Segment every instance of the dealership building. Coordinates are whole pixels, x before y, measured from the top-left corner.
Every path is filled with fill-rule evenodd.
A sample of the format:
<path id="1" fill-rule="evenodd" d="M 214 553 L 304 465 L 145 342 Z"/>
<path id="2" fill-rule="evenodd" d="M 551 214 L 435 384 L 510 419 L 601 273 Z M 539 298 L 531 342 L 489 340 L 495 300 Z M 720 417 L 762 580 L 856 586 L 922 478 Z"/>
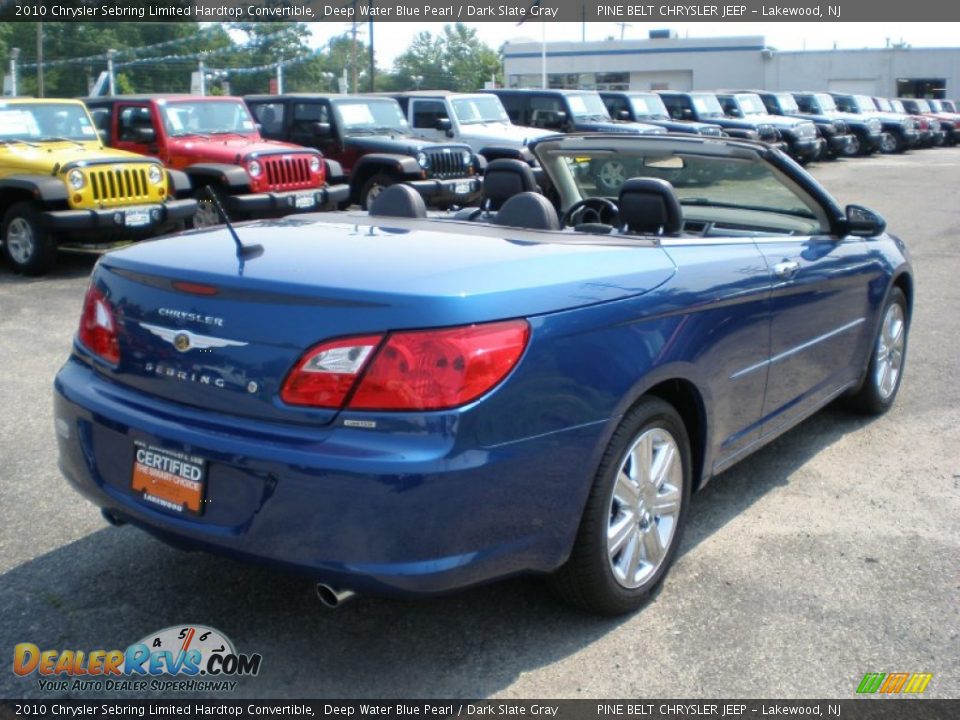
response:
<path id="1" fill-rule="evenodd" d="M 712 38 L 680 38 L 667 31 L 652 31 L 650 39 L 546 43 L 546 64 L 549 87 L 621 90 L 709 90 L 721 88 L 750 88 L 776 90 L 831 90 L 883 96 L 912 96 L 942 98 L 960 98 L 960 48 L 920 48 L 898 47 L 853 50 L 781 51 L 767 45 L 763 36 Z M 504 46 L 504 73 L 507 87 L 541 87 L 542 47 L 539 41 L 513 41 Z"/>

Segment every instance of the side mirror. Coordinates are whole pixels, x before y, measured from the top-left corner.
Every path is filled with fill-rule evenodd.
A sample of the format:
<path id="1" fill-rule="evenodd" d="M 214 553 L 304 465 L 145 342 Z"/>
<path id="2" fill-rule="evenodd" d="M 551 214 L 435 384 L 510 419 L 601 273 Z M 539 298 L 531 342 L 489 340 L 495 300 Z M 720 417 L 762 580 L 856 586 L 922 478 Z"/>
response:
<path id="1" fill-rule="evenodd" d="M 137 127 L 132 129 L 131 133 L 132 135 L 133 141 L 139 144 L 148 144 L 155 141 L 156 133 L 152 127 Z"/>
<path id="2" fill-rule="evenodd" d="M 631 120 L 630 114 L 628 110 L 619 110 L 616 115 L 617 120 Z"/>
<path id="3" fill-rule="evenodd" d="M 882 234 L 886 227 L 885 220 L 873 210 L 859 205 L 848 205 L 845 210 L 845 230 L 847 234 L 859 237 L 873 237 Z"/>
<path id="4" fill-rule="evenodd" d="M 730 107 L 726 111 L 728 115 L 732 117 L 739 118 L 743 116 L 742 112 L 739 108 L 735 107 Z"/>
<path id="5" fill-rule="evenodd" d="M 448 118 L 437 118 L 435 122 L 435 129 L 441 131 L 450 131 L 452 128 L 452 121 Z"/>
<path id="6" fill-rule="evenodd" d="M 322 122 L 315 122 L 312 127 L 313 134 L 318 137 L 326 137 L 331 135 L 331 124 Z"/>

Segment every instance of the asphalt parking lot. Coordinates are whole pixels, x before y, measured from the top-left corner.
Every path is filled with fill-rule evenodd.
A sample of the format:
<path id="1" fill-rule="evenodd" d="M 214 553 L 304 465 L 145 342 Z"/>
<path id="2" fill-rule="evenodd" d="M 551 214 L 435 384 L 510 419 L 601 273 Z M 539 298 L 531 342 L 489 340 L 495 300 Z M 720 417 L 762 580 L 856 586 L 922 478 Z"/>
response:
<path id="1" fill-rule="evenodd" d="M 320 606 L 307 580 L 209 555 L 180 553 L 130 527 L 109 528 L 96 509 L 69 489 L 57 471 L 51 404 L 51 380 L 68 352 L 93 258 L 66 254 L 52 277 L 24 280 L 0 263 L 0 367 L 5 388 L 0 416 L 0 658 L 0 697 L 43 697 L 35 679 L 16 678 L 9 668 L 13 646 L 21 641 L 58 649 L 121 649 L 156 629 L 191 622 L 219 628 L 243 651 L 263 654 L 262 671 L 225 697 L 631 697 L 851 697 L 865 672 L 932 672 L 926 696 L 960 697 L 960 345 L 960 147 L 815 165 L 811 170 L 840 201 L 869 205 L 885 216 L 892 231 L 908 240 L 915 266 L 917 291 L 907 367 L 898 403 L 885 417 L 869 421 L 830 407 L 714 481 L 695 497 L 681 555 L 658 596 L 637 614 L 614 621 L 585 616 L 560 605 L 536 578 L 516 579 L 443 598 L 413 602 L 361 597 L 333 612 Z"/>

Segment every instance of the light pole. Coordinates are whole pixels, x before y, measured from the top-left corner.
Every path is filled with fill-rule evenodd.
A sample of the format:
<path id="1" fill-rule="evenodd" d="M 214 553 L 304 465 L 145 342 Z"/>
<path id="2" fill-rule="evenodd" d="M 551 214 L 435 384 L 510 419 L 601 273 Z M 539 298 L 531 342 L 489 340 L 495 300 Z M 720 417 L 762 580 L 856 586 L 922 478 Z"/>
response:
<path id="1" fill-rule="evenodd" d="M 420 75 L 414 75 L 410 77 L 414 84 L 416 90 L 419 90 L 422 82 L 424 80 L 424 76 Z"/>
<path id="2" fill-rule="evenodd" d="M 20 53 L 20 48 L 11 48 L 10 53 L 10 65 L 9 63 L 11 82 L 11 96 L 17 96 L 18 92 L 17 85 L 17 63 Z"/>
<path id="3" fill-rule="evenodd" d="M 116 49 L 107 49 L 107 61 L 108 83 L 109 92 L 110 96 L 114 96 L 116 92 L 114 70 L 114 57 L 116 53 Z"/>

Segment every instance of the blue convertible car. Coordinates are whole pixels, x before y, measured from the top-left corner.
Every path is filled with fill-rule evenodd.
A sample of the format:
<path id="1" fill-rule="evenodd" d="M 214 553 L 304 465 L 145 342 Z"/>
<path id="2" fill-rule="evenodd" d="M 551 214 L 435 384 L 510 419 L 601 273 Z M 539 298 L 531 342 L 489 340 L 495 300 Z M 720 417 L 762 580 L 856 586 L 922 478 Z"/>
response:
<path id="1" fill-rule="evenodd" d="M 856 205 L 843 209 L 802 169 L 778 151 L 745 141 L 687 136 L 592 135 L 549 137 L 534 146 L 555 202 L 546 201 L 525 163 L 502 159 L 489 164 L 482 208 L 428 217 L 419 196 L 404 185 L 388 189 L 366 213 L 331 213 L 190 233 L 109 253 L 95 267 L 71 356 L 56 378 L 56 430 L 63 473 L 113 524 L 132 523 L 176 545 L 261 560 L 311 575 L 329 605 L 351 592 L 415 594 L 443 592 L 518 573 L 548 573 L 563 597 L 596 613 L 615 614 L 635 610 L 665 575 L 677 551 L 692 491 L 837 397 L 862 412 L 881 413 L 892 405 L 902 377 L 914 286 L 906 249 L 875 213 Z M 598 190 L 597 168 L 613 159 L 622 165 L 624 178 L 615 197 Z"/>

